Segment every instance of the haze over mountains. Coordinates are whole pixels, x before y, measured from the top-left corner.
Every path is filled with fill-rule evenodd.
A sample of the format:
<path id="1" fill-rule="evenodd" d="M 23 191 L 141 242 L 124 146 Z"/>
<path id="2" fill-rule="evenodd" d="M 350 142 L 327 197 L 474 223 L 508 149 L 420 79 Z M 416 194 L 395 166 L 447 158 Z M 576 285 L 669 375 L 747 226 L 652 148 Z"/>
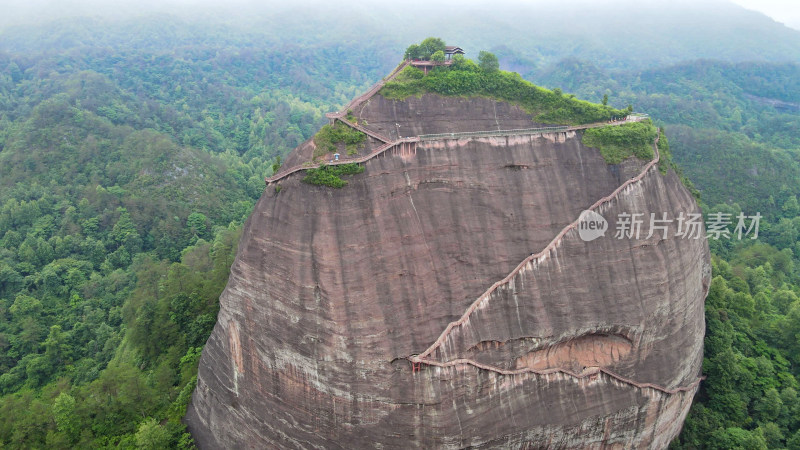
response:
<path id="1" fill-rule="evenodd" d="M 567 56 L 601 62 L 602 68 L 617 69 L 641 68 L 699 58 L 708 58 L 732 61 L 796 61 L 800 55 L 800 31 L 789 28 L 762 14 L 722 0 L 668 2 L 627 0 L 611 2 L 519 2 L 506 0 L 489 4 L 481 2 L 407 2 L 391 4 L 363 1 L 336 3 L 325 2 L 279 3 L 226 2 L 224 6 L 209 2 L 167 2 L 120 3 L 92 2 L 18 2 L 6 8 L 0 26 L 7 29 L 0 42 L 0 48 L 9 51 L 44 49 L 56 50 L 78 46 L 91 36 L 94 44 L 113 46 L 123 40 L 137 22 L 146 22 L 152 26 L 152 33 L 142 37 L 144 45 L 161 46 L 204 43 L 211 44 L 208 31 L 223 30 L 231 34 L 227 40 L 211 34 L 220 46 L 242 34 L 257 37 L 264 44 L 290 43 L 303 46 L 336 45 L 357 42 L 368 47 L 389 48 L 399 53 L 407 43 L 419 37 L 434 34 L 468 49 L 489 49 L 497 52 L 511 68 L 520 67 L 520 72 L 543 67 Z M 44 39 L 23 39 L 14 29 L 20 25 L 38 27 Z M 192 34 L 176 41 L 172 29 L 194 23 Z M 99 19 L 112 22 L 114 27 L 106 28 Z"/>

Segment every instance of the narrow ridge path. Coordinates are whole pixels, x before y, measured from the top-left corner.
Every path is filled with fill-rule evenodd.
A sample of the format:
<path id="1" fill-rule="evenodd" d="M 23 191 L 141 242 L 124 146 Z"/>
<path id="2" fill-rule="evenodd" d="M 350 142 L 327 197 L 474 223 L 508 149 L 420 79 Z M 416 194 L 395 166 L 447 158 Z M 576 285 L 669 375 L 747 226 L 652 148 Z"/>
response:
<path id="1" fill-rule="evenodd" d="M 379 147 L 364 157 L 343 159 L 338 161 L 304 164 L 289 168 L 281 169 L 270 177 L 265 178 L 265 183 L 269 185 L 299 171 L 309 169 L 318 168 L 324 165 L 334 165 L 350 163 L 361 163 L 380 154 L 396 145 L 408 142 L 416 142 L 421 140 L 419 136 L 392 141 L 388 138 L 367 128 L 349 121 L 345 118 L 347 111 L 351 110 L 372 97 L 388 82 L 397 77 L 405 68 L 411 64 L 411 60 L 405 60 L 386 77 L 380 80 L 367 91 L 350 102 L 341 110 L 324 114 L 333 121 L 337 120 L 386 144 Z M 498 136 L 506 136 L 522 134 L 539 134 L 533 129 L 528 130 L 515 130 L 457 133 L 453 133 L 441 135 L 432 135 L 424 140 L 449 139 L 465 137 Z M 622 120 L 608 123 L 604 122 L 567 127 L 547 127 L 541 128 L 543 134 L 547 132 L 553 132 L 572 131 L 609 125 L 618 125 L 632 121 L 637 121 L 648 116 L 645 115 L 631 115 Z"/>
<path id="2" fill-rule="evenodd" d="M 368 135 L 384 143 L 392 143 L 391 139 L 388 138 L 378 133 L 368 129 L 362 126 L 344 119 L 338 118 L 339 121 L 346 124 L 351 127 Z"/>
<path id="3" fill-rule="evenodd" d="M 623 120 L 597 123 L 566 127 L 546 127 L 535 129 L 456 133 L 447 133 L 435 135 L 426 135 L 404 138 L 392 142 L 387 138 L 351 122 L 337 118 L 342 122 L 385 143 L 366 155 L 355 158 L 346 158 L 335 161 L 306 164 L 280 170 L 272 176 L 264 179 L 267 185 L 274 183 L 298 171 L 317 168 L 326 165 L 335 165 L 351 163 L 362 163 L 381 154 L 392 147 L 405 143 L 413 142 L 437 140 L 499 136 L 529 135 L 554 133 L 580 130 L 605 126 L 615 126 L 640 120 L 639 118 L 632 116 Z"/>
<path id="4" fill-rule="evenodd" d="M 408 143 L 415 143 L 420 140 L 415 137 L 401 139 L 396 141 L 388 142 L 378 147 L 368 154 L 357 158 L 351 158 L 341 159 L 337 161 L 322 162 L 309 165 L 304 165 L 296 166 L 285 171 L 279 171 L 279 173 L 265 179 L 265 181 L 268 185 L 287 177 L 292 174 L 303 170 L 314 169 L 323 166 L 332 166 L 345 164 L 362 163 L 367 161 L 375 157 L 396 146 Z"/>
<path id="5" fill-rule="evenodd" d="M 393 70 L 388 76 L 380 80 L 367 91 L 354 99 L 337 112 L 327 113 L 326 116 L 331 119 L 336 119 L 344 117 L 349 109 L 350 111 L 374 95 L 388 82 L 394 79 L 406 67 L 411 64 L 411 61 L 406 60 Z"/>

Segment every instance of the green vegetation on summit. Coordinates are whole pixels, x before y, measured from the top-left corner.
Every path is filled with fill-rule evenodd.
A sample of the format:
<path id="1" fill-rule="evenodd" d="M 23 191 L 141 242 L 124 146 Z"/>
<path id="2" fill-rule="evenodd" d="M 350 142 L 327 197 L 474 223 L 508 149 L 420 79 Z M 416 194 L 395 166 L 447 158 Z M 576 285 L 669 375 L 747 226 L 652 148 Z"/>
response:
<path id="1" fill-rule="evenodd" d="M 407 67 L 393 80 L 387 83 L 378 93 L 389 99 L 401 100 L 413 95 L 418 96 L 428 92 L 449 96 L 482 96 L 518 104 L 533 116 L 535 120 L 544 123 L 574 125 L 608 121 L 613 118 L 626 115 L 631 109 L 618 109 L 577 99 L 573 96 L 563 94 L 560 89 L 549 90 L 535 85 L 521 78 L 519 74 L 498 70 L 497 57 L 488 52 L 481 52 L 478 64 L 459 55 L 454 55 L 450 63 L 436 66 L 426 75 L 422 70 L 411 66 Z"/>
<path id="2" fill-rule="evenodd" d="M 607 121 L 614 117 L 625 116 L 630 110 L 613 108 L 576 99 L 572 96 L 564 94 L 558 89 L 552 91 L 536 86 L 521 78 L 518 74 L 501 71 L 486 71 L 473 62 L 456 56 L 451 65 L 433 68 L 426 76 L 420 69 L 409 66 L 392 81 L 387 83 L 378 93 L 389 99 L 401 100 L 413 95 L 418 96 L 428 92 L 449 96 L 483 96 L 520 105 L 538 121 L 543 123 L 575 125 Z"/>

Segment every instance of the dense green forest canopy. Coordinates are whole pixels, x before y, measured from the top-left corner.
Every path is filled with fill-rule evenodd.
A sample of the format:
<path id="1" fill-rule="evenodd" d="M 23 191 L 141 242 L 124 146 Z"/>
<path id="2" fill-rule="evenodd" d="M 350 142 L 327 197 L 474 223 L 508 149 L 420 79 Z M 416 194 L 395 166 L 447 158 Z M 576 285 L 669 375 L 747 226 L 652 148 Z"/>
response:
<path id="1" fill-rule="evenodd" d="M 0 411 L 0 445 L 12 448 L 138 446 L 156 442 L 150 448 L 192 446 L 180 421 L 193 388 L 199 353 L 216 321 L 217 298 L 225 285 L 241 227 L 278 159 L 320 129 L 324 113 L 334 109 L 379 78 L 381 64 L 359 47 L 330 46 L 305 49 L 287 44 L 277 48 L 257 47 L 250 41 L 201 44 L 166 50 L 138 48 L 146 29 L 131 34 L 131 42 L 116 43 L 119 49 L 88 45 L 56 53 L 0 53 Z"/>
<path id="2" fill-rule="evenodd" d="M 94 6 L 109 16 L 89 18 L 91 11 L 66 2 L 55 11 L 68 17 L 42 23 L 41 12 L 0 18 L 0 265 L 0 446 L 11 448 L 78 447 L 192 447 L 180 420 L 192 391 L 200 351 L 212 327 L 242 225 L 279 157 L 316 133 L 325 122 L 323 113 L 337 109 L 395 67 L 406 45 L 433 30 L 468 51 L 461 70 L 435 72 L 423 83 L 413 70 L 392 87 L 397 95 L 413 95 L 422 88 L 453 95 L 481 93 L 487 80 L 528 87 L 556 107 L 533 112 L 561 111 L 552 120 L 576 119 L 569 105 L 585 105 L 591 112 L 633 107 L 650 114 L 671 139 L 658 142 L 663 155 L 670 152 L 701 192 L 705 212 L 764 214 L 758 239 L 713 241 L 714 279 L 707 303 L 706 376 L 676 448 L 800 448 L 800 372 L 800 244 L 800 154 L 800 78 L 798 33 L 730 5 L 717 5 L 713 24 L 698 19 L 712 14 L 704 3 L 654 9 L 640 2 L 625 16 L 613 7 L 514 9 L 500 2 L 492 11 L 425 5 L 430 12 L 393 27 L 415 10 L 407 5 L 364 8 L 359 3 L 319 4 L 313 14 L 286 4 L 268 11 L 247 6 L 226 14 L 156 10 L 145 16 L 118 17 L 101 2 Z M 501 68 L 522 74 L 495 73 L 492 59 L 475 52 L 488 47 Z M 576 101 L 569 94 L 609 107 Z M 329 173 L 308 181 L 330 181 Z M 25 25 L 25 17 L 36 17 L 37 23 Z M 531 88 L 526 79 L 549 89 Z"/>

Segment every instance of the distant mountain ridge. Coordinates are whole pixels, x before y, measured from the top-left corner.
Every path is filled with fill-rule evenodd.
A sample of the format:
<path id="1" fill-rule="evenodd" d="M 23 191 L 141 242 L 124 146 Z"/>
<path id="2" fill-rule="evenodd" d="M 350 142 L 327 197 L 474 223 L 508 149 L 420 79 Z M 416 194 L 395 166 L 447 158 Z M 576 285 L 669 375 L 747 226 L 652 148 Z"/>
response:
<path id="1" fill-rule="evenodd" d="M 236 41 L 251 40 L 256 45 L 294 44 L 313 47 L 325 42 L 361 43 L 365 48 L 392 49 L 399 54 L 404 43 L 435 32 L 449 42 L 456 43 L 466 50 L 468 57 L 476 58 L 478 48 L 488 48 L 496 52 L 503 63 L 522 73 L 570 57 L 594 61 L 600 67 L 607 69 L 643 68 L 705 58 L 735 62 L 754 61 L 788 62 L 800 60 L 800 31 L 789 28 L 762 14 L 725 1 L 695 2 L 616 2 L 609 4 L 570 4 L 544 5 L 495 2 L 489 7 L 473 4 L 427 4 L 379 5 L 359 1 L 333 5 L 322 3 L 283 6 L 266 10 L 246 5 L 219 10 L 196 8 L 191 11 L 177 7 L 143 8 L 127 17 L 114 17 L 111 26 L 103 25 L 96 13 L 82 13 L 79 7 L 69 20 L 56 20 L 44 7 L 37 11 L 34 5 L 24 17 L 40 17 L 31 25 L 16 25 L 27 21 L 7 19 L 4 29 L 0 27 L 0 52 L 35 52 L 95 45 L 114 47 L 118 42 L 129 38 L 129 31 L 147 22 L 153 33 L 142 44 L 167 48 L 196 44 L 227 46 Z M 383 61 L 382 70 L 388 73 L 393 57 Z M 25 39 L 31 35 L 40 35 L 40 39 Z"/>

